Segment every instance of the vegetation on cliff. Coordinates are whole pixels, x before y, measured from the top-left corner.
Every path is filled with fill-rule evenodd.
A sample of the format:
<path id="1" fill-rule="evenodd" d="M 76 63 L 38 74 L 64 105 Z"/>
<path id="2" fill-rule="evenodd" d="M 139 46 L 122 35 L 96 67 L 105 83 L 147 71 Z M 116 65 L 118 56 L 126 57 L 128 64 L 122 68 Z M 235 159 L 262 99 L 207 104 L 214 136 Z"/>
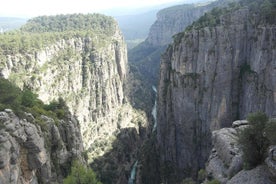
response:
<path id="1" fill-rule="evenodd" d="M 250 14 L 253 15 L 258 15 L 258 20 L 254 23 L 261 24 L 275 24 L 276 22 L 275 15 L 276 17 L 276 1 L 274 0 L 254 0 L 256 1 L 248 0 L 240 0 L 242 1 L 229 3 L 228 7 L 220 8 L 216 7 L 210 11 L 206 13 L 196 21 L 192 24 L 186 28 L 184 32 L 179 33 L 174 36 L 174 41 L 175 43 L 179 43 L 182 37 L 184 36 L 185 32 L 191 31 L 193 29 L 197 30 L 201 29 L 205 27 L 213 27 L 217 26 L 221 24 L 221 16 L 231 13 L 241 8 L 248 8 Z"/>
<path id="2" fill-rule="evenodd" d="M 69 39 L 73 37 L 82 37 L 87 38 L 89 37 L 94 39 L 95 45 L 102 46 L 107 41 L 109 37 L 115 33 L 116 27 L 116 23 L 114 19 L 110 17 L 98 14 L 71 14 L 67 15 L 45 16 L 37 17 L 29 20 L 26 24 L 22 26 L 20 30 L 13 31 L 0 34 L 0 59 L 2 59 L 7 55 L 13 55 L 17 53 L 30 53 L 36 51 L 56 42 L 62 39 Z"/>
<path id="3" fill-rule="evenodd" d="M 21 27 L 21 31 L 26 32 L 57 32 L 74 31 L 78 31 L 82 30 L 85 31 L 92 30 L 93 32 L 102 33 L 108 35 L 112 34 L 115 30 L 114 31 L 114 26 L 115 22 L 113 18 L 99 14 L 69 14 L 67 15 L 46 16 L 42 16 L 38 17 L 28 20 L 26 24 Z"/>
<path id="4" fill-rule="evenodd" d="M 28 89 L 26 88 L 22 90 L 7 80 L 2 78 L 0 78 L 0 111 L 3 111 L 5 109 L 12 109 L 18 116 L 23 117 L 25 116 L 25 112 L 31 113 L 36 119 L 36 122 L 39 123 L 41 122 L 40 116 L 42 115 L 46 115 L 52 118 L 58 122 L 57 120 L 66 118 L 66 114 L 70 113 L 69 112 L 68 108 L 65 103 L 63 99 L 59 98 L 58 101 L 54 101 L 47 105 L 37 98 L 37 95 L 32 92 Z"/>
<path id="5" fill-rule="evenodd" d="M 240 135 L 239 136 L 239 143 L 241 146 L 243 153 L 244 165 L 245 169 L 250 169 L 257 166 L 257 165 L 262 164 L 267 156 L 267 150 L 270 144 L 271 145 L 275 145 L 276 143 L 276 137 L 275 133 L 276 129 L 276 123 L 275 119 L 269 120 L 266 114 L 262 113 L 258 112 L 260 113 L 256 113 L 250 114 L 248 115 L 247 119 L 250 123 L 250 125 L 241 131 Z"/>
<path id="6" fill-rule="evenodd" d="M 74 161 L 72 165 L 70 175 L 69 175 L 65 178 L 63 183 L 66 184 L 101 184 L 101 182 L 97 179 L 96 175 L 93 170 L 84 166 L 77 161 Z"/>

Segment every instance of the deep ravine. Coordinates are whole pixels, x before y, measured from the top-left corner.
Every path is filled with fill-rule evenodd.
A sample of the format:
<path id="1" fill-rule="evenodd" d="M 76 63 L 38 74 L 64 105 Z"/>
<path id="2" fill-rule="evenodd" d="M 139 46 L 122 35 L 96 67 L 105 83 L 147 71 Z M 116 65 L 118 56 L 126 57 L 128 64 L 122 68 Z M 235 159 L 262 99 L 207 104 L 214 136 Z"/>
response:
<path id="1" fill-rule="evenodd" d="M 152 109 L 151 114 L 153 118 L 154 123 L 153 126 L 152 130 L 152 134 L 156 131 L 157 125 L 157 91 L 156 86 L 153 85 L 152 88 L 153 92 L 154 90 L 155 96 L 155 100 L 154 105 Z M 138 161 L 137 159 L 136 162 L 133 164 L 130 175 L 128 182 L 128 184 L 135 184 L 136 173 L 137 169 Z"/>

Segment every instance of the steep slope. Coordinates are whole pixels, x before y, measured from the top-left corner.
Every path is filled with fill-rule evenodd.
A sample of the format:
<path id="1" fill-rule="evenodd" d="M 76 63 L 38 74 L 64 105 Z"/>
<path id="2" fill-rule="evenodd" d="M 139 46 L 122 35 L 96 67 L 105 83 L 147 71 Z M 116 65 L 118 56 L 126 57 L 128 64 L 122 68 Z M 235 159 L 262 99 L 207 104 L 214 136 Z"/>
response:
<path id="1" fill-rule="evenodd" d="M 54 120 L 46 116 L 43 116 L 42 123 L 48 124 L 43 127 L 36 124 L 34 118 L 30 113 L 28 116 L 29 120 L 21 119 L 10 110 L 0 111 L 0 118 L 1 128 L 0 135 L 1 139 L 0 158 L 0 183 L 57 183 L 55 182 L 62 183 L 62 179 L 68 175 L 70 171 L 71 164 L 74 159 L 83 159 L 82 156 L 83 148 L 79 125 L 77 121 L 73 117 L 65 121 L 64 120 L 60 121 L 58 126 L 56 125 Z"/>
<path id="2" fill-rule="evenodd" d="M 206 12 L 210 11 L 213 7 L 224 6 L 228 3 L 226 2 L 231 2 L 235 0 L 229 0 L 207 1 L 208 0 L 195 4 L 186 4 L 174 6 L 160 10 L 157 14 L 157 19 L 151 27 L 147 39 L 136 47 L 130 50 L 129 49 L 128 57 L 131 67 L 130 69 L 133 74 L 134 72 L 135 77 L 140 79 L 143 83 L 141 88 L 138 87 L 134 88 L 132 96 L 136 97 L 141 95 L 141 91 L 144 95 L 141 96 L 151 97 L 146 101 L 151 103 L 153 96 L 151 90 L 152 85 L 158 85 L 158 80 L 160 61 L 162 53 L 163 53 L 168 45 L 172 40 L 173 35 L 183 31 L 184 29 L 196 20 Z M 138 99 L 134 102 L 137 104 L 141 104 L 141 106 L 149 106 L 149 104 L 143 105 L 144 101 Z"/>
<path id="3" fill-rule="evenodd" d="M 275 61 L 276 57 L 275 32 L 275 20 L 271 17 L 275 16 L 275 1 L 241 1 L 241 4 L 232 4 L 230 8 L 216 9 L 201 18 L 186 31 L 175 37 L 174 43 L 168 48 L 161 61 L 158 103 L 158 119 L 157 136 L 161 159 L 161 164 L 166 175 L 163 175 L 163 180 L 170 183 L 176 182 L 187 176 L 196 177 L 199 168 L 203 168 L 211 148 L 211 131 L 230 125 L 233 120 L 245 118 L 249 112 L 262 111 L 271 116 L 276 116 L 276 103 L 275 99 L 276 81 Z"/>
<path id="4" fill-rule="evenodd" d="M 117 24 L 112 18 L 97 14 L 89 15 L 61 15 L 54 17 L 39 17 L 31 20 L 21 28 L 22 33 L 13 35 L 13 33 L 3 35 L 1 39 L 6 40 L 6 39 L 15 40 L 10 42 L 2 42 L 2 48 L 10 47 L 6 43 L 12 43 L 16 45 L 12 51 L 2 49 L 1 66 L 0 72 L 3 77 L 7 78 L 21 87 L 27 86 L 37 93 L 41 100 L 48 103 L 54 99 L 63 98 L 68 105 L 71 113 L 75 115 L 80 123 L 84 147 L 87 151 L 90 161 L 104 154 L 112 149 L 112 145 L 120 131 L 126 128 L 134 128 L 138 135 L 146 126 L 147 122 L 144 112 L 133 109 L 129 103 L 124 91 L 126 77 L 128 70 L 126 48 L 123 38 Z M 131 150 L 132 157 L 126 161 L 130 166 L 134 162 L 135 150 Z M 22 46 L 28 44 L 29 48 Z"/>
<path id="5" fill-rule="evenodd" d="M 27 183 L 62 183 L 62 181 L 69 173 L 73 160 L 79 160 L 81 164 L 86 164 L 85 162 L 83 146 L 79 123 L 69 112 L 65 104 L 53 102 L 49 105 L 44 104 L 36 98 L 36 96 L 26 89 L 22 91 L 18 88 L 4 79 L 0 78 L 0 167 L 0 183 L 16 183 L 20 184 Z M 7 108 L 12 108 L 12 110 Z"/>

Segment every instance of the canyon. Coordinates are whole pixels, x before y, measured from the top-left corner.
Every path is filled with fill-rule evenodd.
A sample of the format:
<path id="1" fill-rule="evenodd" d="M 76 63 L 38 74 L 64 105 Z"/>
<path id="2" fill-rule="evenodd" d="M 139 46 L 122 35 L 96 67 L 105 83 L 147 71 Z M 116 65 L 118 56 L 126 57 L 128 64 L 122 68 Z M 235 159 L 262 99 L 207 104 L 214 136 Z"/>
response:
<path id="1" fill-rule="evenodd" d="M 272 0 L 266 2 L 243 0 L 220 0 L 205 3 L 175 6 L 161 10 L 157 15 L 157 21 L 152 25 L 148 37 L 144 42 L 127 52 L 125 41 L 118 25 L 112 17 L 96 14 L 84 15 L 80 14 L 49 16 L 44 16 L 31 19 L 17 31 L 0 35 L 0 77 L 6 79 L 23 91 L 27 89 L 36 94 L 41 101 L 49 106 L 55 102 L 64 102 L 69 109 L 65 116 L 51 117 L 41 110 L 37 115 L 28 112 L 18 113 L 18 109 L 8 108 L 0 102 L 0 183 L 62 183 L 69 174 L 74 160 L 79 160 L 81 164 L 92 167 L 101 183 L 186 183 L 190 182 L 207 184 L 213 180 L 230 184 L 251 182 L 272 184 L 275 180 L 276 166 L 275 145 L 270 145 L 265 162 L 251 170 L 244 170 L 242 151 L 237 140 L 240 132 L 251 124 L 246 119 L 248 114 L 261 111 L 272 119 L 276 117 L 276 21 L 272 18 L 276 8 Z M 202 177 L 199 173 L 207 173 Z M 259 10 L 256 5 L 261 5 Z"/>

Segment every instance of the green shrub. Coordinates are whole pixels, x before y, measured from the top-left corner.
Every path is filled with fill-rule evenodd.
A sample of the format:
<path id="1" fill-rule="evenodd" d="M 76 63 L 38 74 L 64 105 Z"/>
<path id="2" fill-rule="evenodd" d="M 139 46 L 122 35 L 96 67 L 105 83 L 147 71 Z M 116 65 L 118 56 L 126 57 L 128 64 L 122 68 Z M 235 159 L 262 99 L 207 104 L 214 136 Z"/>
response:
<path id="1" fill-rule="evenodd" d="M 244 165 L 245 169 L 250 169 L 260 164 L 264 161 L 266 154 L 267 149 L 269 144 L 268 145 L 268 140 L 264 135 L 264 131 L 266 124 L 268 121 L 268 117 L 263 113 L 253 113 L 255 114 L 250 114 L 247 119 L 250 123 L 250 125 L 246 128 L 240 132 L 238 141 L 241 146 L 241 148 L 243 152 Z"/>
<path id="2" fill-rule="evenodd" d="M 21 90 L 17 87 L 11 83 L 7 80 L 2 78 L 0 78 L 0 103 L 6 106 L 6 108 L 9 108 L 16 107 L 20 106 L 21 102 Z"/>
<path id="3" fill-rule="evenodd" d="M 52 102 L 48 105 L 44 105 L 42 101 L 37 98 L 38 95 L 34 94 L 31 90 L 27 89 L 22 90 L 10 82 L 6 79 L 0 78 L 0 111 L 3 111 L 5 109 L 12 109 L 16 115 L 22 118 L 25 118 L 25 112 L 31 113 L 35 118 L 35 123 L 36 122 L 43 127 L 45 124 L 40 118 L 41 115 L 45 115 L 49 117 L 54 119 L 55 122 L 58 122 L 58 119 L 64 119 L 69 112 L 69 110 L 65 102 L 62 98 L 59 98 L 58 101 L 54 101 Z"/>
<path id="4" fill-rule="evenodd" d="M 69 110 L 65 102 L 62 98 L 59 98 L 58 101 L 53 101 L 48 105 L 44 105 L 44 109 L 48 111 L 51 111 L 55 113 L 57 118 L 62 119 L 64 119 L 66 115 L 69 111 Z"/>
<path id="5" fill-rule="evenodd" d="M 22 100 L 21 104 L 26 107 L 32 107 L 36 104 L 37 96 L 37 95 L 33 93 L 28 89 L 24 89 L 23 93 L 22 94 Z"/>
<path id="6" fill-rule="evenodd" d="M 204 181 L 207 175 L 206 170 L 202 169 L 201 168 L 198 172 L 198 180 L 200 183 Z"/>
<path id="7" fill-rule="evenodd" d="M 190 178 L 186 178 L 180 183 L 183 184 L 196 184 L 195 181 Z"/>
<path id="8" fill-rule="evenodd" d="M 101 182 L 97 179 L 96 175 L 93 170 L 84 166 L 77 161 L 74 161 L 71 168 L 71 172 L 70 175 L 65 178 L 63 182 L 65 184 L 101 184 Z"/>
<path id="9" fill-rule="evenodd" d="M 270 145 L 276 145 L 276 119 L 273 119 L 269 121 L 266 125 L 264 132 L 265 132 L 265 136 L 269 141 Z"/>
<path id="10" fill-rule="evenodd" d="M 212 180 L 207 182 L 206 184 L 220 184 L 220 182 L 218 180 L 214 179 Z"/>

